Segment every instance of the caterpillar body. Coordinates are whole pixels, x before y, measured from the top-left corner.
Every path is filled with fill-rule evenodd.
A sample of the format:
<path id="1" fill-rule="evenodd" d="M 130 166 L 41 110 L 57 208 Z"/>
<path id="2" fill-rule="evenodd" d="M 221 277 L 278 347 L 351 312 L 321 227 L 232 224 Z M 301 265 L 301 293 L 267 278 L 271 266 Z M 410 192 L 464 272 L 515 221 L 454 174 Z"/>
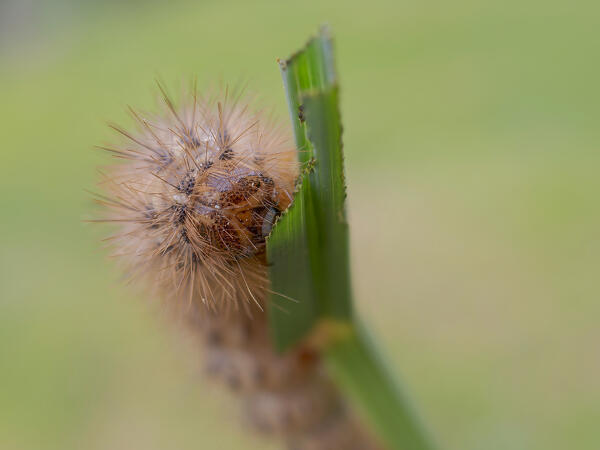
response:
<path id="1" fill-rule="evenodd" d="M 278 217 L 292 202 L 295 182 L 299 169 L 296 150 L 290 143 L 289 131 L 227 90 L 211 97 L 200 97 L 194 88 L 177 107 L 161 87 L 165 107 L 160 115 L 147 118 L 131 109 L 139 129 L 132 133 L 113 125 L 124 137 L 122 147 L 103 147 L 123 162 L 112 166 L 101 182 L 108 195 L 96 198 L 108 211 L 107 221 L 117 223 L 118 231 L 109 238 L 129 275 L 154 288 L 167 304 L 183 314 L 205 344 L 206 371 L 240 394 L 248 422 L 257 430 L 281 436 L 289 448 L 310 450 L 349 449 L 361 450 L 381 448 L 355 418 L 324 372 L 317 350 L 304 343 L 283 354 L 274 352 L 268 331 L 266 306 L 269 283 L 266 270 L 265 239 Z"/>

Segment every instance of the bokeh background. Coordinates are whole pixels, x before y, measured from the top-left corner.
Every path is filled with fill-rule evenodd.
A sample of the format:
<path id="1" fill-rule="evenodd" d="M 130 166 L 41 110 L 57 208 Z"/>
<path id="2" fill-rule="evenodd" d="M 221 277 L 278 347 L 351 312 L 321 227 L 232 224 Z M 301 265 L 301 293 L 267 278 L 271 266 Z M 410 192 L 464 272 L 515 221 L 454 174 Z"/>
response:
<path id="1" fill-rule="evenodd" d="M 379 336 L 426 423 L 444 449 L 600 449 L 600 302 L 599 267 L 600 193 L 600 11 L 595 2 L 558 2 L 533 0 L 425 2 L 383 1 L 183 1 L 126 2 L 1 0 L 0 11 L 0 449 L 191 449 L 276 448 L 270 443 L 240 432 L 236 407 L 228 395 L 199 375 L 197 350 L 169 326 L 152 303 L 119 282 L 119 275 L 99 242 L 105 229 L 81 222 L 95 212 L 86 189 L 95 189 L 97 167 L 108 159 L 91 147 L 115 138 L 104 124 L 108 120 L 130 125 L 125 105 L 154 109 L 157 75 L 173 87 L 197 75 L 200 87 L 220 79 L 231 82 L 245 80 L 286 118 L 285 101 L 276 59 L 291 54 L 323 22 L 330 22 L 336 37 L 341 82 L 355 289 L 361 310 Z"/>

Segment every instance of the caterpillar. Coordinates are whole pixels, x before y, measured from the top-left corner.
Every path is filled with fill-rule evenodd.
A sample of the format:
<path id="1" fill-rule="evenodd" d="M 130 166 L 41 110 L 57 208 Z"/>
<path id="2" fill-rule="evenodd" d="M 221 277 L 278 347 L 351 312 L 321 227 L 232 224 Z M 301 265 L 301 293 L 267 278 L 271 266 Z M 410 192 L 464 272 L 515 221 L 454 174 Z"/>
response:
<path id="1" fill-rule="evenodd" d="M 100 182 L 106 195 L 99 195 L 96 200 L 105 207 L 107 216 L 102 220 L 116 224 L 117 231 L 108 238 L 127 275 L 157 293 L 168 306 L 182 315 L 204 345 L 206 372 L 239 394 L 248 422 L 258 431 L 279 436 L 290 449 L 307 450 L 351 449 L 359 450 L 382 448 L 355 417 L 323 369 L 318 350 L 305 342 L 282 354 L 274 352 L 267 325 L 269 283 L 264 242 L 277 218 L 292 204 L 296 179 L 300 169 L 289 131 L 238 92 L 233 93 L 226 89 L 209 96 L 200 96 L 194 86 L 176 106 L 159 83 L 164 106 L 158 115 L 145 116 L 130 108 L 137 127 L 134 132 L 112 125 L 122 136 L 119 147 L 102 147 L 121 161 L 111 166 Z"/>

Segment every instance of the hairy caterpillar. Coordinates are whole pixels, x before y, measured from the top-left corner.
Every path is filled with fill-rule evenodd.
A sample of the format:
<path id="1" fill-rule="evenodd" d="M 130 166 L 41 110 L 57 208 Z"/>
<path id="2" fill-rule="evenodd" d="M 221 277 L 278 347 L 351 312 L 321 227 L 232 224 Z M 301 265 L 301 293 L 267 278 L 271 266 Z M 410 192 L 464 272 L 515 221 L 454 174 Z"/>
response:
<path id="1" fill-rule="evenodd" d="M 106 220 L 118 224 L 118 232 L 109 238 L 130 275 L 155 288 L 169 305 L 182 312 L 206 344 L 206 369 L 240 394 L 249 422 L 258 430 L 282 436 L 291 449 L 366 449 L 379 448 L 353 417 L 321 367 L 318 351 L 307 344 L 302 344 L 284 354 L 275 354 L 270 341 L 266 320 L 266 304 L 269 285 L 266 271 L 265 240 L 278 216 L 291 204 L 295 182 L 299 170 L 296 154 L 287 130 L 243 102 L 239 94 L 231 95 L 228 90 L 208 98 L 198 96 L 195 87 L 177 107 L 161 87 L 165 108 L 158 117 L 146 118 L 131 110 L 139 129 L 131 133 L 113 125 L 124 137 L 125 144 L 117 148 L 104 148 L 124 162 L 113 166 L 102 182 L 108 195 L 97 198 L 109 211 Z"/>

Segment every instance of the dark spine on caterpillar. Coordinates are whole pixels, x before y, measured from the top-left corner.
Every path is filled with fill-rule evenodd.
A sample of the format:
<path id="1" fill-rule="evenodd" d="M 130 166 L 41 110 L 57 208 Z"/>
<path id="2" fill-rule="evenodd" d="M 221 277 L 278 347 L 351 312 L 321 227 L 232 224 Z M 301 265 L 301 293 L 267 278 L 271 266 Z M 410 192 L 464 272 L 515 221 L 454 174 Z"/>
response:
<path id="1" fill-rule="evenodd" d="M 207 371 L 241 394 L 247 419 L 257 430 L 281 436 L 293 449 L 368 449 L 379 448 L 354 418 L 325 374 L 317 350 L 302 344 L 282 355 L 275 353 L 269 337 L 265 308 L 269 283 L 266 270 L 265 240 L 278 216 L 290 205 L 298 169 L 296 153 L 286 130 L 240 101 L 240 96 L 226 91 L 210 98 L 200 98 L 194 88 L 177 108 L 161 87 L 165 108 L 161 116 L 147 117 L 130 110 L 139 127 L 135 133 L 114 127 L 127 141 L 119 148 L 105 147 L 123 163 L 112 166 L 102 182 L 109 195 L 96 198 L 109 211 L 105 221 L 116 223 L 118 230 L 109 239 L 123 263 L 126 273 L 139 279 L 144 286 L 151 286 L 168 305 L 186 317 L 205 342 Z"/>

